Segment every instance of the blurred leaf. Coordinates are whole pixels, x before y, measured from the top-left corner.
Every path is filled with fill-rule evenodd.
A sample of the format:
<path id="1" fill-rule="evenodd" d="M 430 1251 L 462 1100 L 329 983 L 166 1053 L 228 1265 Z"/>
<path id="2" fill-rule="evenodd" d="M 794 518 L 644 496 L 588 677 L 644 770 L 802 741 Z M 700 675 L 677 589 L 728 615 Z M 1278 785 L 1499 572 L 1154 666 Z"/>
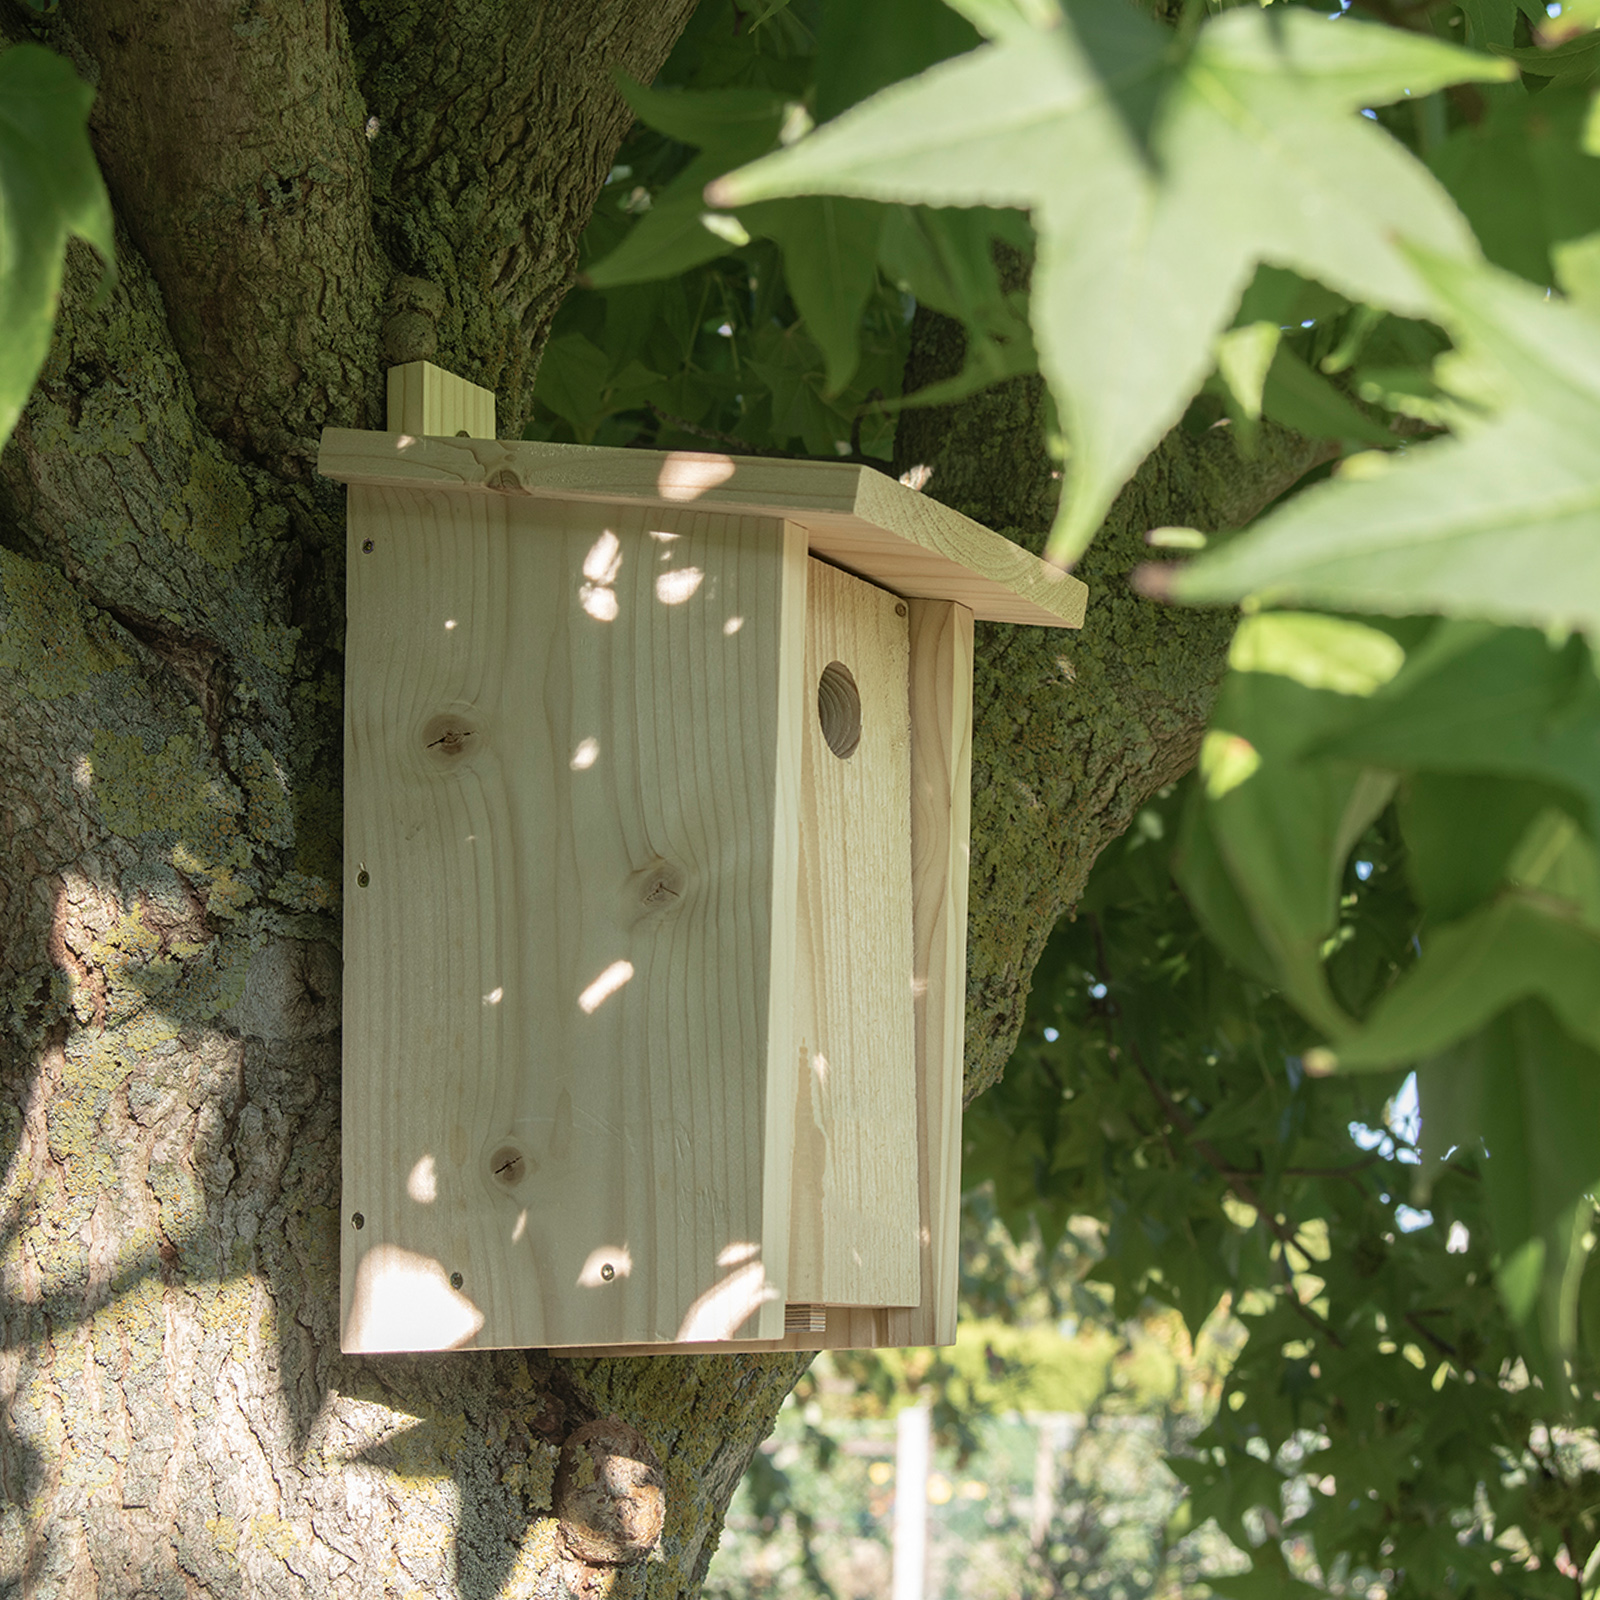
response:
<path id="1" fill-rule="evenodd" d="M 1586 1252 L 1580 1240 L 1594 1209 L 1591 1197 L 1600 1179 L 1600 1152 L 1592 1133 L 1600 1121 L 1600 1054 L 1571 1037 L 1545 1004 L 1524 998 L 1418 1071 L 1421 1103 L 1431 1145 L 1441 1154 L 1455 1144 L 1475 1149 L 1481 1136 L 1488 1148 L 1482 1167 L 1500 1259 L 1498 1281 L 1513 1321 L 1525 1329 L 1557 1394 L 1566 1388 L 1554 1353 L 1574 1351 L 1578 1330 L 1578 1282 Z"/>
<path id="2" fill-rule="evenodd" d="M 1448 923 L 1486 901 L 1505 882 L 1512 854 L 1533 821 L 1552 802 L 1553 790 L 1543 783 L 1475 774 L 1467 775 L 1426 771 L 1411 776 L 1401 793 L 1400 816 L 1408 847 L 1407 870 L 1431 916 Z"/>
<path id="3" fill-rule="evenodd" d="M 1489 46 L 1496 54 L 1516 62 L 1529 77 L 1542 77 L 1559 86 L 1585 83 L 1600 67 L 1600 34 L 1587 33 L 1550 47 L 1515 48 L 1496 45 Z"/>
<path id="4" fill-rule="evenodd" d="M 975 27 L 940 0 L 875 0 L 869 5 L 856 0 L 824 0 L 818 37 L 816 120 L 823 123 L 890 84 L 912 76 L 945 59 L 969 51 L 981 41 Z"/>
<path id="5" fill-rule="evenodd" d="M 1234 600 L 1246 596 L 1391 614 L 1436 610 L 1503 621 L 1600 629 L 1600 320 L 1491 269 L 1431 256 L 1421 266 L 1437 294 L 1439 316 L 1463 344 L 1473 381 L 1493 392 L 1496 408 L 1488 418 L 1460 408 L 1457 439 L 1416 446 L 1384 473 L 1317 485 L 1239 537 L 1160 581 L 1184 601 Z"/>
<path id="6" fill-rule="evenodd" d="M 69 237 L 79 237 L 94 247 L 106 265 L 102 288 L 109 287 L 114 271 L 114 228 L 111 207 L 87 135 L 87 118 L 94 94 L 64 59 L 34 44 L 21 44 L 0 52 L 0 331 L 0 447 L 8 439 L 47 356 L 61 289 L 63 259 Z"/>
<path id="7" fill-rule="evenodd" d="M 1579 638 L 1557 647 L 1537 632 L 1466 622 L 1446 622 L 1411 653 L 1403 670 L 1340 728 L 1324 736 L 1318 753 L 1406 772 L 1477 773 L 1534 780 L 1568 789 L 1576 806 L 1586 801 L 1591 829 L 1600 836 L 1600 683 L 1591 652 Z"/>
<path id="8" fill-rule="evenodd" d="M 1361 412 L 1339 389 L 1310 367 L 1286 345 L 1280 345 L 1264 382 L 1262 409 L 1269 418 L 1313 438 L 1331 438 L 1382 447 L 1394 444 L 1394 436 L 1384 427 Z"/>
<path id="9" fill-rule="evenodd" d="M 1078 3 L 1067 8 L 1068 25 L 1039 34 L 1017 32 L 883 93 L 786 150 L 717 182 L 709 197 L 726 207 L 793 194 L 829 192 L 886 200 L 1031 208 L 1039 238 L 1031 314 L 1042 365 L 1061 411 L 1073 458 L 1050 553 L 1062 561 L 1081 553 L 1122 483 L 1182 410 L 1210 365 L 1210 352 L 1259 260 L 1297 266 L 1357 298 L 1419 314 L 1428 296 L 1394 239 L 1399 234 L 1466 256 L 1473 247 L 1457 215 L 1426 173 L 1354 112 L 1364 105 L 1462 80 L 1503 78 L 1510 70 L 1416 35 L 1349 22 L 1334 31 L 1308 12 L 1233 10 L 1207 23 L 1182 65 L 1173 65 L 1166 32 L 1128 8 Z"/>
<path id="10" fill-rule="evenodd" d="M 1576 88 L 1551 88 L 1535 96 L 1516 88 L 1494 95 L 1484 121 L 1460 128 L 1429 157 L 1429 165 L 1467 216 L 1490 261 L 1541 286 L 1551 283 L 1553 245 L 1600 230 L 1600 160 L 1581 151 L 1580 141 L 1588 97 Z"/>
<path id="11" fill-rule="evenodd" d="M 1477 49 L 1513 45 L 1518 19 L 1523 18 L 1536 25 L 1546 20 L 1545 7 L 1536 0 L 1459 0 L 1460 7 L 1468 23 L 1468 43 Z"/>
<path id="12" fill-rule="evenodd" d="M 1537 996 L 1559 1017 L 1563 1026 L 1592 1049 L 1600 1050 L 1600 931 L 1585 927 L 1563 903 L 1510 890 L 1492 904 L 1430 933 L 1417 963 L 1375 1007 L 1366 1026 L 1337 1043 L 1339 1067 L 1355 1070 L 1406 1065 L 1442 1051 L 1478 1030 L 1517 1000 Z"/>

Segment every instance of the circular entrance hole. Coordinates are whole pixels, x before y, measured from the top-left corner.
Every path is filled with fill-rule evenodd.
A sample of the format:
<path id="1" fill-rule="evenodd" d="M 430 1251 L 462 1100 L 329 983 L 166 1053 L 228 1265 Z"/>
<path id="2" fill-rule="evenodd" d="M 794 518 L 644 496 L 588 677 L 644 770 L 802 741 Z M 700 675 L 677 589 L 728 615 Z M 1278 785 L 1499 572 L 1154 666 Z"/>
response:
<path id="1" fill-rule="evenodd" d="M 848 667 L 836 660 L 825 667 L 819 680 L 817 698 L 819 720 L 824 737 L 832 753 L 841 759 L 848 759 L 858 747 L 861 735 L 861 702 L 856 682 Z"/>

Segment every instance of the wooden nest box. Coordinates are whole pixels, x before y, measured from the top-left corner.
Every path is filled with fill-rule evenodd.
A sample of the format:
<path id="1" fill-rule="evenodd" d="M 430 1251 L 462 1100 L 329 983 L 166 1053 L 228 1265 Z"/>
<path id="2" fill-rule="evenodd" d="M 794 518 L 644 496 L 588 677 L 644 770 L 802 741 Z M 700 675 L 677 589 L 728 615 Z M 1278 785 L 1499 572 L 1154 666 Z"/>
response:
<path id="1" fill-rule="evenodd" d="M 642 1352 L 947 1344 L 955 1331 L 973 619 L 1077 627 L 1086 588 L 1018 547 L 880 473 L 857 465 L 495 441 L 492 394 L 420 363 L 390 373 L 390 433 L 326 430 L 319 470 L 348 484 L 342 1342 L 347 1353 L 508 1346 Z"/>

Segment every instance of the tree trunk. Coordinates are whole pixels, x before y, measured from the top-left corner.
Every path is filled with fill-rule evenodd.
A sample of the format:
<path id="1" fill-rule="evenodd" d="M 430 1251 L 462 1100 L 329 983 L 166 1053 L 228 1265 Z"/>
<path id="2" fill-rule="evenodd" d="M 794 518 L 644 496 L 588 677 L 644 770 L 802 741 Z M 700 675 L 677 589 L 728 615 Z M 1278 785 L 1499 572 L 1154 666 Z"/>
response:
<path id="1" fill-rule="evenodd" d="M 804 1363 L 790 1356 L 561 1361 L 536 1352 L 346 1359 L 338 1351 L 340 746 L 343 495 L 311 469 L 321 426 L 380 426 L 383 367 L 424 356 L 498 391 L 502 433 L 519 434 L 542 341 L 571 274 L 576 242 L 628 120 L 612 75 L 654 76 L 692 0 L 470 1 L 421 9 L 354 0 L 177 0 L 147 8 L 77 0 L 39 34 L 98 85 L 94 137 L 119 215 L 120 281 L 94 305 L 95 266 L 75 246 L 58 334 L 44 378 L 0 464 L 0 1078 L 0 1588 L 46 1597 L 688 1595 L 698 1586 L 730 1494 Z M 1147 606 L 1117 585 L 1150 521 L 1233 521 L 1292 482 L 1316 452 L 1279 438 L 1244 468 L 1222 437 L 1170 445 L 1146 471 L 1086 569 L 1096 600 L 1080 640 L 992 627 L 982 638 L 975 780 L 970 1085 L 992 1081 L 1011 1045 L 1033 960 L 1102 843 L 1192 757 L 1228 629 Z M 934 492 L 1037 544 L 1052 489 L 1038 438 L 1038 386 L 1025 384 L 907 424 L 903 448 L 936 465 Z M 647 1560 L 604 1566 L 552 1510 L 561 1444 L 600 1417 L 637 1427 L 661 1464 L 665 1533 Z M 923 327 L 923 363 L 948 357 L 949 331 Z M 31 27 L 0 0 L 0 41 L 17 42 Z M 1007 427 L 1003 474 L 987 434 Z"/>

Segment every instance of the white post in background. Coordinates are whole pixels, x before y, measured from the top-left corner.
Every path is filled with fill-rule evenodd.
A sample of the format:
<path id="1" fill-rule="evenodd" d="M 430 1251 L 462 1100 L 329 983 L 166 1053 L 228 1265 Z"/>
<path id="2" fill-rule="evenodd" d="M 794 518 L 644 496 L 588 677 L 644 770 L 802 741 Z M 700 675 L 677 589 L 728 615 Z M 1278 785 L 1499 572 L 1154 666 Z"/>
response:
<path id="1" fill-rule="evenodd" d="M 1055 1514 L 1060 1477 L 1060 1458 L 1069 1443 L 1072 1419 L 1069 1414 L 1059 1413 L 1030 1414 L 1026 1418 L 1038 1427 L 1030 1535 L 1030 1542 L 1034 1550 L 1044 1551 Z"/>
<path id="2" fill-rule="evenodd" d="M 931 1452 L 930 1412 L 925 1406 L 904 1409 L 898 1414 L 893 1545 L 893 1600 L 924 1600 L 927 1521 L 927 1484 Z"/>

